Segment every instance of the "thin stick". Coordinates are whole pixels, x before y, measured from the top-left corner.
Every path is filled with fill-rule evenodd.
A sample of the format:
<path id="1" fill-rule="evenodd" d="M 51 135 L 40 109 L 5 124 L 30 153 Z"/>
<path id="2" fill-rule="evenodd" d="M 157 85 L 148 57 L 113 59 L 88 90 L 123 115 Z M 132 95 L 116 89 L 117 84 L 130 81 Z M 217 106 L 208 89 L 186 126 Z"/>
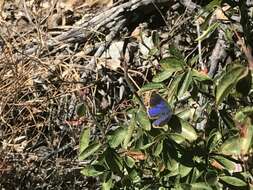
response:
<path id="1" fill-rule="evenodd" d="M 130 79 L 129 80 L 128 71 L 128 66 L 126 61 L 125 60 L 125 52 L 128 41 L 128 39 L 125 39 L 124 42 L 123 50 L 122 54 L 121 58 L 122 57 L 123 66 L 124 70 L 124 77 L 127 83 L 127 84 L 134 95 L 136 96 L 137 100 L 143 109 L 146 110 L 146 108 L 143 102 L 138 94 L 135 89 L 135 88 L 132 83 Z"/>
<path id="2" fill-rule="evenodd" d="M 198 47 L 199 57 L 199 61 L 201 68 L 202 72 L 203 71 L 207 68 L 206 67 L 203 62 L 201 48 L 202 50 L 201 44 L 201 40 L 198 40 Z M 198 38 L 200 35 L 200 28 L 198 20 L 196 22 L 197 32 Z"/>

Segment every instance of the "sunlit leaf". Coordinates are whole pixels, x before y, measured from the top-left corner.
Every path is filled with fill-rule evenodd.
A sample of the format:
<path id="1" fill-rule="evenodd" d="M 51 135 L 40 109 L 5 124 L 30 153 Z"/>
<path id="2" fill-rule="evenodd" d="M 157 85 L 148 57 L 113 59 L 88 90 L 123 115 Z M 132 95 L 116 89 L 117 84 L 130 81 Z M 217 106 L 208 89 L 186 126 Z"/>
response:
<path id="1" fill-rule="evenodd" d="M 153 56 L 159 52 L 159 49 L 157 48 L 154 48 L 150 49 L 150 50 L 148 54 L 150 55 L 148 56 Z"/>
<path id="2" fill-rule="evenodd" d="M 185 137 L 180 134 L 175 133 L 171 133 L 170 135 L 169 133 L 169 137 L 174 141 L 179 144 L 185 141 Z"/>
<path id="3" fill-rule="evenodd" d="M 91 129 L 87 128 L 85 129 L 84 129 L 81 135 L 80 140 L 80 145 L 79 152 L 82 153 L 88 146 L 90 138 L 90 130 Z"/>
<path id="4" fill-rule="evenodd" d="M 128 156 L 126 156 L 125 161 L 128 167 L 131 168 L 135 165 L 135 161 L 132 157 Z"/>
<path id="5" fill-rule="evenodd" d="M 249 149 L 252 145 L 253 141 L 253 126 L 252 121 L 250 117 L 247 117 L 244 122 L 239 124 L 240 136 L 240 144 L 241 154 L 247 154 Z"/>
<path id="6" fill-rule="evenodd" d="M 169 158 L 166 163 L 167 169 L 171 171 L 176 171 L 175 175 L 177 175 L 179 171 L 178 172 L 179 164 L 175 159 L 171 158 Z"/>
<path id="7" fill-rule="evenodd" d="M 235 136 L 233 137 L 232 137 L 228 139 L 222 144 L 220 148 L 220 152 L 227 155 L 231 155 L 236 154 L 236 155 L 240 154 L 240 141 L 239 136 Z"/>
<path id="8" fill-rule="evenodd" d="M 209 135 L 207 143 L 207 148 L 211 153 L 217 146 L 218 148 L 219 143 L 221 142 L 222 136 L 220 132 L 218 131 L 213 130 Z"/>
<path id="9" fill-rule="evenodd" d="M 235 120 L 237 120 L 239 122 L 243 122 L 248 116 L 252 116 L 253 114 L 253 107 L 251 106 L 245 106 L 247 107 L 243 107 L 243 108 L 238 110 L 235 116 Z"/>
<path id="10" fill-rule="evenodd" d="M 187 122 L 183 120 L 180 120 L 180 121 L 182 128 L 182 133 L 181 133 L 187 140 L 192 141 L 196 140 L 197 138 L 198 137 L 196 132 L 194 128 Z"/>
<path id="11" fill-rule="evenodd" d="M 240 138 L 240 142 L 241 154 L 247 154 L 247 153 L 253 142 L 253 126 L 252 119 L 251 119 L 253 115 L 253 108 L 249 106 L 250 107 L 245 107 L 239 110 L 238 111 L 235 116 L 236 123 L 237 127 L 239 130 Z"/>
<path id="12" fill-rule="evenodd" d="M 219 105 L 224 99 L 224 98 L 228 96 L 231 91 L 232 88 L 235 87 L 235 86 L 240 79 L 247 75 L 248 71 L 248 69 L 241 65 L 236 64 L 231 67 L 226 71 L 224 71 L 225 73 L 224 72 L 221 79 L 220 79 L 216 88 L 216 104 Z"/>
<path id="13" fill-rule="evenodd" d="M 85 167 L 85 168 L 81 170 L 81 172 L 84 176 L 88 176 L 93 177 L 98 176 L 104 173 L 105 169 L 102 167 L 98 168 L 97 166 L 97 168 L 93 166 L 89 166 Z"/>
<path id="14" fill-rule="evenodd" d="M 238 178 L 231 176 L 221 176 L 223 177 L 219 177 L 219 179 L 227 183 L 227 184 L 231 184 L 230 185 L 239 187 L 246 186 L 247 184 L 246 182 Z"/>
<path id="15" fill-rule="evenodd" d="M 184 120 L 192 120 L 194 116 L 194 114 L 196 110 L 195 108 L 187 108 L 183 110 L 179 110 L 179 112 L 176 112 L 176 115 L 179 117 Z"/>
<path id="16" fill-rule="evenodd" d="M 213 188 L 206 183 L 202 182 L 197 182 L 199 183 L 192 183 L 191 185 L 191 189 L 194 190 L 213 190 Z"/>
<path id="17" fill-rule="evenodd" d="M 83 160 L 91 155 L 97 151 L 101 146 L 101 145 L 98 141 L 94 141 L 93 143 L 88 146 L 85 150 L 83 150 L 79 156 L 79 160 Z"/>
<path id="18" fill-rule="evenodd" d="M 104 181 L 102 184 L 102 190 L 109 190 L 113 187 L 113 183 L 112 178 L 109 178 L 108 181 Z"/>
<path id="19" fill-rule="evenodd" d="M 192 141 L 196 140 L 198 136 L 197 135 L 196 131 L 195 130 L 188 122 L 183 120 L 184 119 L 178 118 L 180 117 L 173 116 L 169 122 L 168 125 L 176 132 L 180 134 L 186 139 L 191 142 Z"/>
<path id="20" fill-rule="evenodd" d="M 127 132 L 127 128 L 125 127 L 120 127 L 118 128 L 114 131 L 109 133 L 107 136 L 108 141 L 111 147 L 114 148 L 118 147 L 123 140 L 125 139 Z"/>
<path id="21" fill-rule="evenodd" d="M 140 90 L 140 92 L 142 92 L 156 89 L 160 89 L 165 88 L 164 84 L 162 83 L 148 83 L 143 86 L 142 87 Z"/>
<path id="22" fill-rule="evenodd" d="M 145 144 L 141 147 L 141 150 L 145 150 L 151 146 L 156 142 L 154 140 L 153 142 Z"/>
<path id="23" fill-rule="evenodd" d="M 124 139 L 123 146 L 125 148 L 127 148 L 130 141 L 133 133 L 136 126 L 137 125 L 135 120 L 136 118 L 135 114 L 134 114 L 130 121 L 129 125 L 127 127 L 127 131 L 126 135 Z"/>
<path id="24" fill-rule="evenodd" d="M 168 96 L 167 99 L 169 103 L 173 103 L 174 98 L 177 96 L 176 93 L 178 90 L 179 83 L 182 77 L 182 75 L 178 75 L 180 76 L 176 76 L 176 77 L 168 87 L 167 90 L 168 88 L 167 92 Z"/>
<path id="25" fill-rule="evenodd" d="M 153 77 L 152 82 L 157 82 L 155 83 L 163 82 L 163 81 L 168 79 L 169 78 L 170 78 L 173 73 L 173 71 L 165 70 L 157 74 Z"/>
<path id="26" fill-rule="evenodd" d="M 212 81 L 212 79 L 208 76 L 209 75 L 202 72 L 197 71 L 196 69 L 192 69 L 192 77 L 198 81 Z"/>
<path id="27" fill-rule="evenodd" d="M 188 90 L 190 85 L 192 81 L 192 73 L 190 69 L 188 70 L 187 71 L 187 72 L 180 82 L 180 84 L 177 97 L 180 98 L 184 95 L 184 93 Z"/>
<path id="28" fill-rule="evenodd" d="M 141 176 L 140 178 L 139 174 L 136 169 L 132 169 L 129 173 L 129 176 L 133 182 L 133 183 L 137 183 L 137 182 L 141 181 Z"/>
<path id="29" fill-rule="evenodd" d="M 223 156 L 217 155 L 215 155 L 214 158 L 219 163 L 226 169 L 229 171 L 234 171 L 236 166 L 236 163 L 230 160 Z"/>
<path id="30" fill-rule="evenodd" d="M 136 115 L 136 119 L 137 121 L 144 130 L 149 131 L 151 129 L 151 125 L 150 120 L 146 112 L 141 109 L 140 109 Z"/>
<path id="31" fill-rule="evenodd" d="M 160 62 L 161 67 L 165 70 L 169 71 L 170 72 L 174 72 L 179 71 L 183 69 L 183 65 L 185 65 L 184 61 L 181 59 L 180 59 L 173 57 L 169 57 L 162 59 Z"/>
<path id="32" fill-rule="evenodd" d="M 192 169 L 192 167 L 188 167 L 182 164 L 180 164 L 179 167 L 179 175 L 180 173 L 181 177 L 184 177 L 188 175 Z"/>
<path id="33" fill-rule="evenodd" d="M 220 6 L 220 5 L 222 1 L 223 0 L 212 0 L 211 2 L 207 4 L 204 8 L 206 11 L 212 11 L 215 7 Z"/>
<path id="34" fill-rule="evenodd" d="M 155 156 L 159 156 L 163 149 L 163 141 L 160 141 L 157 145 L 153 154 Z"/>

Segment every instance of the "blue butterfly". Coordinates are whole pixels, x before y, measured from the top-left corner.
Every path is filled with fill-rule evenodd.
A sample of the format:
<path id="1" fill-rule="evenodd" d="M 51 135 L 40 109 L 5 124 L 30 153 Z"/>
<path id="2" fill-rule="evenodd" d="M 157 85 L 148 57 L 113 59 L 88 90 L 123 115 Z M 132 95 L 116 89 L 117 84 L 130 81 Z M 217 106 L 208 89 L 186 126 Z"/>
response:
<path id="1" fill-rule="evenodd" d="M 148 110 L 148 114 L 151 118 L 156 119 L 153 123 L 154 126 L 161 126 L 166 124 L 171 119 L 172 115 L 172 111 L 170 107 L 166 101 L 159 95 L 155 93 L 154 92 L 151 96 L 150 101 L 150 107 Z"/>

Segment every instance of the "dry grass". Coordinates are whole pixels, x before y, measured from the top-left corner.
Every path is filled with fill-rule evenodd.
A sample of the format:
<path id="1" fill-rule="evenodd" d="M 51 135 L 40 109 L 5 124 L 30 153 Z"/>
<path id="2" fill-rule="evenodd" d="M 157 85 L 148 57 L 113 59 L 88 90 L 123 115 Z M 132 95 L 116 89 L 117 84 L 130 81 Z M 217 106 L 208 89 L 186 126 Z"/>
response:
<path id="1" fill-rule="evenodd" d="M 87 68 L 83 65 L 87 64 L 105 36 L 97 31 L 93 31 L 85 42 L 75 43 L 66 43 L 55 41 L 54 37 L 77 26 L 73 25 L 82 18 L 88 19 L 101 10 L 88 7 L 82 2 L 78 4 L 76 0 L 70 1 L 33 1 L 14 0 L 5 2 L 1 12 L 0 23 L 1 27 L 0 32 L 0 135 L 0 188 L 11 189 L 81 189 L 85 187 L 89 189 L 95 189 L 97 184 L 93 178 L 85 178 L 80 173 L 80 167 L 86 163 L 77 161 L 79 138 L 84 125 L 92 128 L 93 134 L 100 135 L 105 133 L 111 126 L 116 125 L 127 117 L 124 111 L 131 104 L 128 100 L 130 90 L 123 80 L 124 70 L 118 62 L 113 62 L 109 65 L 101 67 L 105 60 L 101 59 L 100 69 L 97 68 L 85 75 Z M 151 66 L 157 65 L 157 59 L 143 61 L 138 50 L 134 50 L 133 59 L 134 64 L 129 67 L 129 77 L 136 87 L 140 86 L 150 78 Z M 189 19 L 184 13 L 180 18 L 176 15 L 170 15 L 171 21 L 177 19 L 179 24 L 174 27 L 172 23 L 168 23 L 173 26 L 164 35 L 163 48 L 165 53 L 169 51 L 166 43 Z M 78 116 L 76 109 L 80 104 L 85 104 L 86 109 L 82 117 Z M 54 48 L 48 46 L 48 42 L 55 42 Z M 121 89 L 123 89 L 123 97 L 119 98 Z"/>
<path id="2" fill-rule="evenodd" d="M 0 148 L 1 155 L 0 158 L 1 188 L 12 189 L 16 188 L 27 189 L 33 189 L 47 187 L 52 189 L 59 188 L 72 188 L 77 189 L 89 183 L 79 174 L 79 167 L 80 163 L 74 161 L 77 153 L 77 147 L 79 139 L 79 135 L 82 129 L 82 122 L 77 125 L 70 125 L 68 121 L 78 119 L 75 112 L 76 105 L 82 100 L 83 91 L 94 90 L 94 85 L 86 84 L 80 82 L 80 71 L 84 68 L 76 62 L 86 59 L 84 56 L 75 55 L 75 52 L 69 47 L 65 46 L 60 53 L 54 53 L 47 48 L 46 43 L 49 40 L 57 33 L 62 32 L 73 24 L 75 18 L 80 16 L 78 11 L 68 17 L 69 7 L 59 8 L 57 3 L 53 12 L 52 6 L 50 2 L 20 1 L 6 1 L 3 7 L 1 22 L 1 36 L 0 79 Z M 26 50 L 31 48 L 35 45 L 40 46 L 39 50 L 32 54 L 27 54 Z M 52 18 L 58 18 L 57 22 L 52 23 Z M 88 7 L 83 7 L 84 11 Z"/>

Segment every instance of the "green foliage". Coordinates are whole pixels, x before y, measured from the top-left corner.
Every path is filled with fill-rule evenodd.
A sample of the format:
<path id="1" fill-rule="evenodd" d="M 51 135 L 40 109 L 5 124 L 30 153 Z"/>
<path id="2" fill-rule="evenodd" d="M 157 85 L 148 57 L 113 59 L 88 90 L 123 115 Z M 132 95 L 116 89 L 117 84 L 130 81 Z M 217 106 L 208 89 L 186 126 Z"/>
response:
<path id="1" fill-rule="evenodd" d="M 90 143 L 91 139 L 89 130 L 85 129 L 81 137 L 79 160 L 89 158 L 91 164 L 82 170 L 82 174 L 89 176 L 99 176 L 102 182 L 102 189 L 194 189 L 207 189 L 246 188 L 250 185 L 249 180 L 251 175 L 244 175 L 243 171 L 239 169 L 242 163 L 239 158 L 252 152 L 253 130 L 253 110 L 251 106 L 245 107 L 246 102 L 252 92 L 252 75 L 247 66 L 237 62 L 224 66 L 215 79 L 210 78 L 206 73 L 197 69 L 194 64 L 186 62 L 179 50 L 174 47 L 169 50 L 171 56 L 160 60 L 160 69 L 154 76 L 151 82 L 143 85 L 139 91 L 141 99 L 146 92 L 155 91 L 168 101 L 173 111 L 173 117 L 163 126 L 152 126 L 152 122 L 146 111 L 133 100 L 135 106 L 127 110 L 127 121 L 119 123 L 117 127 L 106 132 L 105 137 L 98 137 Z M 201 41 L 205 39 L 221 25 L 215 22 L 196 41 Z M 207 9 L 213 8 L 218 5 L 221 1 L 214 1 L 208 5 Z"/>
<path id="2" fill-rule="evenodd" d="M 100 176 L 103 181 L 102 185 L 102 189 L 118 189 L 122 188 L 133 189 L 165 189 L 169 188 L 174 189 L 221 189 L 228 186 L 238 187 L 247 186 L 247 178 L 228 175 L 228 172 L 233 173 L 240 162 L 231 156 L 234 155 L 247 154 L 252 147 L 253 126 L 251 118 L 253 114 L 253 110 L 251 107 L 243 108 L 238 104 L 239 109 L 235 110 L 228 102 L 230 97 L 238 98 L 235 92 L 236 86 L 248 73 L 247 67 L 237 64 L 232 65 L 221 73 L 220 77 L 216 79 L 215 84 L 207 75 L 189 67 L 182 59 L 178 59 L 171 57 L 161 60 L 162 72 L 167 72 L 168 77 L 160 77 L 159 72 L 154 78 L 155 83 L 149 83 L 142 87 L 141 93 L 152 90 L 160 91 L 163 97 L 167 97 L 168 101 L 174 103 L 174 109 L 177 109 L 177 100 L 187 94 L 191 94 L 190 98 L 181 110 L 176 115 L 175 113 L 165 127 L 158 128 L 154 128 L 145 110 L 141 108 L 134 108 L 128 111 L 130 118 L 126 125 L 122 123 L 119 127 L 108 132 L 103 142 L 94 141 L 89 145 L 90 133 L 88 129 L 84 129 L 80 142 L 80 154 L 79 159 L 84 159 L 88 157 L 93 157 L 94 162 L 82 170 L 82 174 L 89 176 Z M 197 101 L 196 90 L 198 95 L 202 95 L 209 104 L 205 104 L 207 115 L 207 120 L 206 129 L 202 130 L 196 129 L 196 125 L 200 120 L 197 109 L 192 108 L 188 109 L 189 103 Z M 243 137 L 236 127 L 240 124 L 246 132 Z M 213 94 L 214 98 L 207 96 L 201 93 L 209 89 L 209 94 Z M 216 106 L 226 105 L 226 109 Z M 222 116 L 216 118 L 213 113 Z M 210 131 L 208 127 L 212 127 Z"/>
<path id="3" fill-rule="evenodd" d="M 230 94 L 232 89 L 235 87 L 238 81 L 248 75 L 248 69 L 242 65 L 236 64 L 230 67 L 225 71 L 221 74 L 221 78 L 219 79 L 218 80 L 216 90 L 216 104 L 218 105 L 222 102 L 224 98 Z"/>

